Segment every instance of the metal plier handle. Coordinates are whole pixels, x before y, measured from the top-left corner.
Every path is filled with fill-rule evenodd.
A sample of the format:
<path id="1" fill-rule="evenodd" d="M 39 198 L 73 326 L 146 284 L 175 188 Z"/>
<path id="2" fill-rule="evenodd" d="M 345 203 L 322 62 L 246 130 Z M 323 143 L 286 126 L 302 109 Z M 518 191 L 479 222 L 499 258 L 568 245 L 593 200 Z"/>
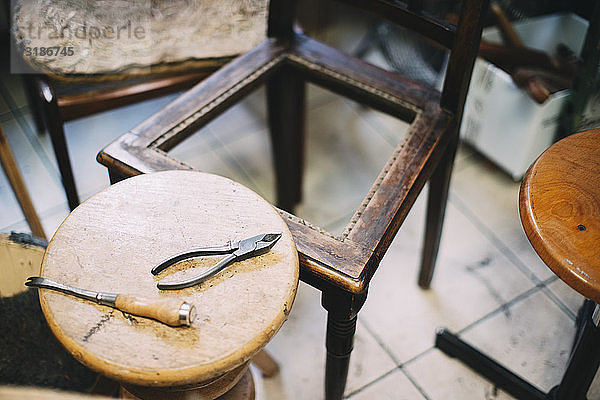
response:
<path id="1" fill-rule="evenodd" d="M 215 247 L 197 248 L 173 255 L 155 266 L 151 271 L 153 275 L 156 275 L 168 267 L 184 260 L 203 256 L 229 254 L 200 275 L 185 280 L 172 282 L 166 282 L 162 281 L 157 283 L 158 290 L 173 290 L 186 288 L 200 283 L 205 281 L 218 273 L 233 262 L 242 260 L 266 253 L 272 248 L 282 235 L 281 233 L 264 233 L 259 235 L 236 242 L 230 243 L 223 246 Z"/>

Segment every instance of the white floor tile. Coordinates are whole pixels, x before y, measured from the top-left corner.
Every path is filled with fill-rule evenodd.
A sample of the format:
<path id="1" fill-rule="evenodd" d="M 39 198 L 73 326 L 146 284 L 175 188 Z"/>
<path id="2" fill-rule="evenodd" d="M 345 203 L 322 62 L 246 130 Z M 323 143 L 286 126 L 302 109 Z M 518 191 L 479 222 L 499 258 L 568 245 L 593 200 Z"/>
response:
<path id="1" fill-rule="evenodd" d="M 574 290 L 569 286 L 559 279 L 551 283 L 547 286 L 549 290 L 559 298 L 568 308 L 572 313 L 572 314 L 576 316 L 585 299 L 583 296 Z"/>
<path id="2" fill-rule="evenodd" d="M 308 138 L 307 136 L 304 184 L 304 202 L 296 209 L 296 214 L 319 226 L 327 225 L 356 210 L 394 149 L 387 141 L 362 118 L 354 103 L 336 98 L 336 99 L 310 111 L 307 123 Z"/>
<path id="3" fill-rule="evenodd" d="M 396 370 L 357 393 L 348 397 L 352 400 L 369 400 L 373 399 L 384 400 L 414 400 L 425 399 L 418 390 L 400 370 Z"/>
<path id="4" fill-rule="evenodd" d="M 520 220 L 518 207 L 520 183 L 514 181 L 488 161 L 480 157 L 470 157 L 461 161 L 461 166 L 452 177 L 451 190 L 457 201 L 468 208 L 468 212 L 478 221 L 487 232 L 486 234 L 494 237 L 504 245 L 509 246 L 531 272 L 541 280 L 551 277 L 552 273 L 536 259 L 535 253 L 531 251 L 531 247 L 524 234 Z"/>
<path id="5" fill-rule="evenodd" d="M 395 356 L 399 362 L 405 362 L 425 351 L 433 345 L 434 331 L 438 326 L 446 326 L 452 329 L 462 329 L 514 298 L 532 288 L 533 284 L 450 203 L 447 209 L 443 237 L 431 289 L 423 290 L 416 285 L 418 264 L 420 255 L 424 209 L 424 196 L 421 196 L 387 253 L 370 285 L 369 296 L 360 316 Z"/>
<path id="6" fill-rule="evenodd" d="M 273 340 L 268 344 L 267 349 L 279 363 L 281 370 L 278 376 L 264 380 L 267 399 L 322 399 L 324 383 L 326 313 L 320 304 L 320 292 L 304 284 L 301 284 L 289 318 Z M 395 364 L 359 321 L 355 338 L 354 349 L 351 359 L 346 394 L 357 390 L 393 369 Z"/>
<path id="7" fill-rule="evenodd" d="M 405 367 L 408 372 L 424 391 L 430 400 L 513 400 L 513 397 L 498 389 L 492 384 L 456 360 L 448 357 L 436 349 L 430 351 L 422 357 Z"/>
<path id="8" fill-rule="evenodd" d="M 565 367 L 568 360 L 575 333 L 575 322 L 570 318 L 541 292 L 537 292 L 511 307 L 474 327 L 463 334 L 462 338 L 469 343 L 542 390 L 547 391 L 560 382 Z"/>

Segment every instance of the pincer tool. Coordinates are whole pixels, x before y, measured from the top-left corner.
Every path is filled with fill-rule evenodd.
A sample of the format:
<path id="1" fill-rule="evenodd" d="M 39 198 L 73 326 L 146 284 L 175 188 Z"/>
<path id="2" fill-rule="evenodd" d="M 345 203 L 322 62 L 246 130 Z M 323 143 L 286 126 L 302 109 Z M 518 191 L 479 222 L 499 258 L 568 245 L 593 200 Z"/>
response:
<path id="1" fill-rule="evenodd" d="M 151 270 L 152 274 L 156 275 L 168 267 L 184 260 L 205 256 L 218 255 L 227 255 L 213 266 L 199 275 L 185 280 L 169 282 L 162 281 L 157 283 L 158 289 L 165 290 L 172 290 L 181 289 L 193 286 L 203 282 L 212 277 L 234 262 L 257 256 L 268 252 L 281 237 L 281 233 L 265 233 L 235 242 L 230 242 L 224 246 L 214 247 L 197 248 L 173 255 L 157 265 Z"/>

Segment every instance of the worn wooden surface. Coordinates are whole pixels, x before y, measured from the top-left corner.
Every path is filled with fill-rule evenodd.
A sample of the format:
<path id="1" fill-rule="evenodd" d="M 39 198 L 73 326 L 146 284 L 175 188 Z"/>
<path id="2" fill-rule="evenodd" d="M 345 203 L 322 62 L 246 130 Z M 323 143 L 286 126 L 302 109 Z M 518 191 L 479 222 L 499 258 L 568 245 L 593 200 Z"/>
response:
<path id="1" fill-rule="evenodd" d="M 197 316 L 190 327 L 173 328 L 152 320 L 128 316 L 114 310 L 58 293 L 40 290 L 42 308 L 55 335 L 84 364 L 118 381 L 147 386 L 193 386 L 210 380 L 245 363 L 270 340 L 284 321 L 292 305 L 298 281 L 298 257 L 292 236 L 278 213 L 259 196 L 228 179 L 198 172 L 170 171 L 136 177 L 114 185 L 85 202 L 67 217 L 50 243 L 42 266 L 42 275 L 57 281 L 92 290 L 152 297 L 175 297 L 185 299 L 197 306 Z M 219 258 L 210 257 L 183 262 L 154 277 L 149 271 L 167 256 L 193 247 L 218 245 L 252 236 L 267 231 L 282 232 L 282 237 L 269 253 L 233 264 L 211 280 L 194 287 L 173 291 L 157 291 L 157 280 L 183 278 L 198 274 L 194 269 L 213 265 Z"/>
<path id="2" fill-rule="evenodd" d="M 8 235 L 4 234 L 0 234 L 0 274 L 2 281 L 0 287 L 0 297 L 8 297 L 14 295 L 23 291 L 28 288 L 23 284 L 29 276 L 38 275 L 40 270 L 44 250 L 42 247 L 17 243 L 10 240 Z"/>
<path id="3" fill-rule="evenodd" d="M 519 201 L 521 220 L 526 234 L 535 250 L 551 270 L 576 291 L 595 302 L 600 304 L 600 128 L 572 135 L 556 143 L 548 149 L 533 163 L 522 182 Z"/>

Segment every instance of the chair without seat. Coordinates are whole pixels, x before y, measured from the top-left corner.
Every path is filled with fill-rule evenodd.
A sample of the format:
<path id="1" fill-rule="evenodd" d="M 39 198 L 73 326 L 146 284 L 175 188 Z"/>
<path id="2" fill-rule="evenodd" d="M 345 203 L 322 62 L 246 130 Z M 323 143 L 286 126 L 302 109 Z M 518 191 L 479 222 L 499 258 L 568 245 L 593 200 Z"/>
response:
<path id="1" fill-rule="evenodd" d="M 487 8 L 486 0 L 463 0 L 457 27 L 431 17 L 412 4 L 410 9 L 391 1 L 362 2 L 351 0 L 345 2 L 412 29 L 451 51 L 442 92 L 411 81 L 395 73 L 384 70 L 317 41 L 294 30 L 295 1 L 272 0 L 269 7 L 268 40 L 231 62 L 147 120 L 99 152 L 98 160 L 108 168 L 112 183 L 133 175 L 162 170 L 192 168 L 168 156 L 166 152 L 233 105 L 261 84 L 266 84 L 268 116 L 275 164 L 278 207 L 290 211 L 301 199 L 303 152 L 304 85 L 308 81 L 411 123 L 407 141 L 397 147 L 341 236 L 336 237 L 286 211 L 282 211 L 293 235 L 299 252 L 302 280 L 322 291 L 322 304 L 328 311 L 326 346 L 327 354 L 325 386 L 327 399 L 341 399 L 344 391 L 358 314 L 366 299 L 369 283 L 382 258 L 425 183 L 429 181 L 429 192 L 425 239 L 419 285 L 429 287 L 439 243 L 452 166 L 458 141 L 458 128 L 481 33 L 481 19 Z"/>

